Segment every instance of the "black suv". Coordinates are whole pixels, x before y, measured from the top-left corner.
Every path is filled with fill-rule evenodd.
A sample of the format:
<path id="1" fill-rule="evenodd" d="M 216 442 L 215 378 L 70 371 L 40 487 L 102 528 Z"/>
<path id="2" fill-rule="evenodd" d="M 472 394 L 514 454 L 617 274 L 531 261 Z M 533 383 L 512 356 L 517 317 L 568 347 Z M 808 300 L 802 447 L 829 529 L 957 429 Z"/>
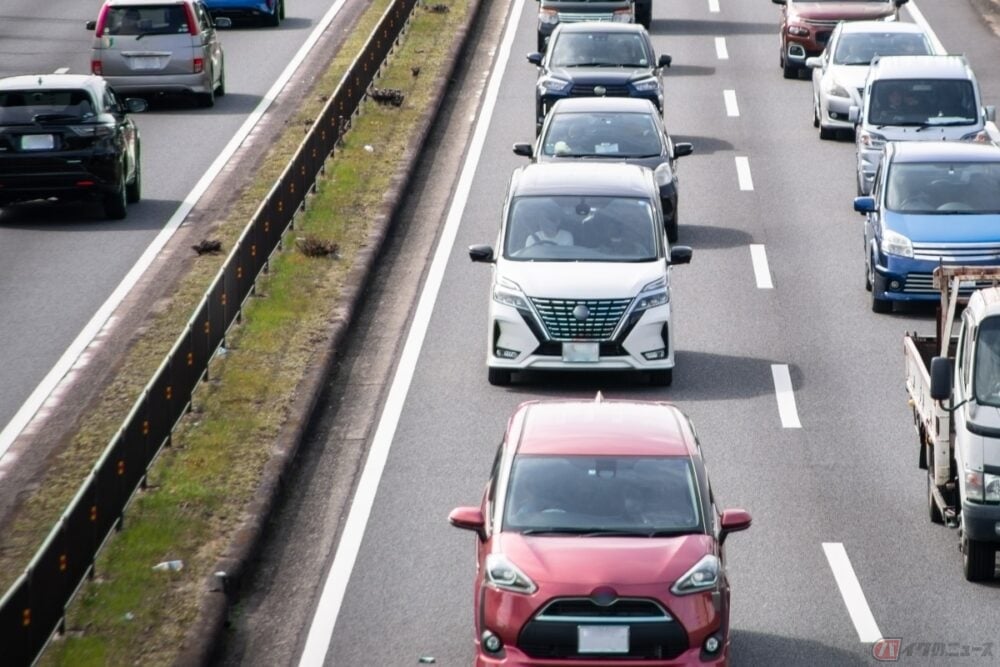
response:
<path id="1" fill-rule="evenodd" d="M 557 100 L 569 97 L 634 97 L 648 99 L 653 102 L 659 112 L 663 110 L 662 68 L 670 66 L 671 58 L 668 54 L 657 57 L 647 31 L 639 24 L 598 23 L 589 22 L 557 25 L 545 54 L 532 53 L 527 56 L 528 61 L 538 66 L 539 74 L 536 86 L 536 133 L 540 130 L 547 112 Z"/>
<path id="2" fill-rule="evenodd" d="M 539 0 L 539 6 L 537 30 L 538 50 L 543 51 L 550 35 L 558 24 L 585 21 L 607 21 L 625 23 L 638 23 L 649 29 L 651 25 L 652 0 Z"/>
<path id="3" fill-rule="evenodd" d="M 46 74 L 0 78 L 0 204 L 54 197 L 65 199 L 96 198 L 102 202 L 108 219 L 123 219 L 126 215 L 126 203 L 138 202 L 141 194 L 140 140 L 138 129 L 126 114 L 146 110 L 146 101 L 139 99 L 121 100 L 101 77 L 61 74 Z"/>

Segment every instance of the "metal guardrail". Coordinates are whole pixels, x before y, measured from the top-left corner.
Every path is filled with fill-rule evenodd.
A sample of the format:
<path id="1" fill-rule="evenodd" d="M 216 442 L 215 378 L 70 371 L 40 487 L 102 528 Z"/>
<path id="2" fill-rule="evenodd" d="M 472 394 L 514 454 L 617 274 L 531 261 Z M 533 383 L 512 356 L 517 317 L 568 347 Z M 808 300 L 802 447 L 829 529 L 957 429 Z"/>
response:
<path id="1" fill-rule="evenodd" d="M 4 665 L 32 665 L 55 632 L 65 630 L 65 609 L 88 576 L 92 578 L 95 557 L 115 529 L 121 529 L 125 507 L 146 479 L 148 468 L 170 439 L 174 427 L 189 408 L 195 387 L 206 377 L 209 362 L 225 338 L 226 332 L 240 317 L 244 301 L 253 294 L 257 277 L 266 270 L 271 254 L 280 247 L 282 238 L 345 131 L 409 20 L 418 0 L 393 0 L 278 180 L 261 203 L 181 334 L 75 496 L 25 570 L 0 600 L 0 654 Z"/>

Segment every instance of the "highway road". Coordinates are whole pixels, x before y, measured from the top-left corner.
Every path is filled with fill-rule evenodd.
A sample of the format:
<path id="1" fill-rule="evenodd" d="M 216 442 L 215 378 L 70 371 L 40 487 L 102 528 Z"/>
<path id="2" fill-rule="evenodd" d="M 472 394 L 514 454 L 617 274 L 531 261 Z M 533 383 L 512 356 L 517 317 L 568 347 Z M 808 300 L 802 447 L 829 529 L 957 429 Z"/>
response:
<path id="1" fill-rule="evenodd" d="M 441 245 L 427 271 L 419 305 L 390 303 L 413 323 L 404 345 L 384 346 L 380 299 L 397 288 L 391 279 L 377 283 L 341 382 L 378 383 L 378 363 L 360 361 L 367 346 L 399 363 L 379 399 L 345 413 L 349 392 L 331 391 L 330 411 L 341 424 L 325 422 L 310 441 L 245 598 L 222 664 L 408 665 L 430 655 L 442 666 L 472 663 L 473 535 L 449 527 L 445 517 L 454 506 L 477 504 L 506 421 L 518 402 L 541 397 L 606 395 L 614 398 L 669 399 L 689 413 L 698 429 L 720 506 L 749 508 L 754 526 L 726 542 L 733 603 L 733 657 L 736 665 L 868 665 L 876 638 L 902 638 L 906 664 L 963 664 L 995 661 L 998 587 L 964 582 L 956 532 L 929 523 L 925 487 L 903 384 L 901 341 L 904 330 L 932 331 L 933 311 L 917 307 L 888 316 L 872 314 L 864 290 L 861 217 L 852 211 L 854 147 L 850 141 L 821 142 L 811 124 L 811 83 L 783 80 L 778 65 L 777 8 L 765 0 L 698 0 L 654 3 L 653 39 L 659 51 L 672 54 L 674 65 L 667 73 L 667 124 L 675 139 L 694 143 L 696 153 L 681 160 L 680 242 L 695 248 L 692 264 L 673 271 L 677 364 L 672 388 L 652 388 L 626 375 L 534 375 L 505 389 L 488 386 L 484 362 L 489 270 L 468 260 L 467 245 L 494 242 L 508 174 L 523 160 L 510 152 L 512 142 L 531 140 L 534 69 L 522 58 L 534 45 L 534 2 L 511 0 L 504 45 L 475 51 L 492 56 L 498 80 L 482 96 L 478 131 L 467 144 L 468 172 L 455 184 L 454 217 L 441 219 Z M 950 52 L 966 52 L 990 104 L 1000 96 L 1000 43 L 966 0 L 915 3 L 922 14 Z M 386 274 L 405 258 L 398 250 L 387 258 Z M 359 467 L 365 443 L 372 447 L 363 471 Z M 479 68 L 465 79 L 479 85 Z"/>

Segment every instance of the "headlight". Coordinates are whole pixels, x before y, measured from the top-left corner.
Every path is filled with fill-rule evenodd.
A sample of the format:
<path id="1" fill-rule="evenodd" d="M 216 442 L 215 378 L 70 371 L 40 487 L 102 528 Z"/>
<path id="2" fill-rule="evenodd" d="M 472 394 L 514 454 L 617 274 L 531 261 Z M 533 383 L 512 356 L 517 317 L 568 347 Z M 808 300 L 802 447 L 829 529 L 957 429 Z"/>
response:
<path id="1" fill-rule="evenodd" d="M 612 15 L 612 21 L 615 22 L 629 23 L 633 22 L 632 9 L 622 9 L 620 10 L 615 10 Z"/>
<path id="2" fill-rule="evenodd" d="M 567 90 L 571 87 L 571 82 L 553 78 L 547 77 L 540 80 L 539 85 L 549 92 L 563 92 Z"/>
<path id="3" fill-rule="evenodd" d="M 650 92 L 658 89 L 659 83 L 656 78 L 648 78 L 631 83 L 637 92 Z"/>
<path id="4" fill-rule="evenodd" d="M 836 97 L 847 98 L 851 98 L 850 92 L 843 86 L 836 82 L 832 82 L 829 86 L 827 90 L 828 95 Z"/>
<path id="5" fill-rule="evenodd" d="M 988 473 L 984 475 L 984 497 L 986 502 L 1000 502 L 1000 475 L 988 474 Z"/>
<path id="6" fill-rule="evenodd" d="M 487 556 L 485 570 L 487 582 L 500 589 L 523 594 L 533 594 L 537 589 L 537 585 L 503 554 L 497 553 L 492 553 Z"/>
<path id="7" fill-rule="evenodd" d="M 969 141 L 979 143 L 990 143 L 990 138 L 988 133 L 985 130 L 981 131 L 967 134 L 961 137 L 961 140 L 965 141 Z"/>
<path id="8" fill-rule="evenodd" d="M 673 178 L 673 174 L 669 164 L 670 163 L 664 162 L 655 169 L 654 173 L 657 183 L 662 186 L 672 183 Z"/>
<path id="9" fill-rule="evenodd" d="M 634 312 L 639 312 L 665 304 L 669 302 L 669 295 L 665 276 L 644 286 L 637 297 Z"/>
<path id="10" fill-rule="evenodd" d="M 983 481 L 983 473 L 978 471 L 966 470 L 965 475 L 966 484 L 965 491 L 965 499 L 974 502 L 983 502 L 984 496 Z"/>
<path id="11" fill-rule="evenodd" d="M 720 573 L 720 560 L 715 556 L 710 554 L 705 556 L 693 567 L 684 574 L 671 588 L 671 592 L 677 595 L 684 595 L 709 590 L 717 586 Z"/>
<path id="12" fill-rule="evenodd" d="M 512 281 L 504 279 L 500 279 L 494 286 L 493 294 L 493 298 L 496 302 L 516 308 L 516 309 L 529 310 L 526 298 L 517 284 Z"/>
<path id="13" fill-rule="evenodd" d="M 788 34 L 793 36 L 804 37 L 808 36 L 810 33 L 808 29 L 804 27 L 792 25 L 787 28 Z"/>
<path id="14" fill-rule="evenodd" d="M 559 23 L 559 16 L 557 11 L 552 9 L 543 9 L 539 11 L 538 19 L 541 24 L 554 25 Z"/>
<path id="15" fill-rule="evenodd" d="M 913 257 L 913 248 L 910 239 L 896 232 L 889 230 L 884 230 L 880 246 L 883 253 L 901 256 L 911 258 Z"/>
<path id="16" fill-rule="evenodd" d="M 862 145 L 873 150 L 881 150 L 884 146 L 886 140 L 884 136 L 877 133 L 866 131 L 862 131 L 859 135 L 859 140 Z"/>

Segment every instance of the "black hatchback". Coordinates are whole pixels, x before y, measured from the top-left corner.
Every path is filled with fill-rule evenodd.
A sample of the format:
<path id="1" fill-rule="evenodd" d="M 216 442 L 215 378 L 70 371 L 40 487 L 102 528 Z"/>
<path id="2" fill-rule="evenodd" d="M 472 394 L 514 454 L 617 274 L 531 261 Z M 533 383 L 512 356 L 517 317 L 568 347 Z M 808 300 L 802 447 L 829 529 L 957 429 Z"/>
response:
<path id="1" fill-rule="evenodd" d="M 536 85 L 536 132 L 540 130 L 547 112 L 557 100 L 569 97 L 633 97 L 649 99 L 662 114 L 664 97 L 660 70 L 671 65 L 671 57 L 667 55 L 656 56 L 651 40 L 645 28 L 638 24 L 586 22 L 558 25 L 553 33 L 545 54 L 532 53 L 527 56 L 528 61 L 539 67 L 539 73 Z"/>
<path id="2" fill-rule="evenodd" d="M 146 110 L 146 101 L 139 99 L 121 100 L 101 77 L 67 74 L 47 74 L 0 78 L 0 205 L 39 199 L 96 199 L 102 203 L 108 219 L 123 219 L 126 215 L 126 204 L 139 201 L 141 194 L 140 138 L 138 130 L 127 113 Z"/>

